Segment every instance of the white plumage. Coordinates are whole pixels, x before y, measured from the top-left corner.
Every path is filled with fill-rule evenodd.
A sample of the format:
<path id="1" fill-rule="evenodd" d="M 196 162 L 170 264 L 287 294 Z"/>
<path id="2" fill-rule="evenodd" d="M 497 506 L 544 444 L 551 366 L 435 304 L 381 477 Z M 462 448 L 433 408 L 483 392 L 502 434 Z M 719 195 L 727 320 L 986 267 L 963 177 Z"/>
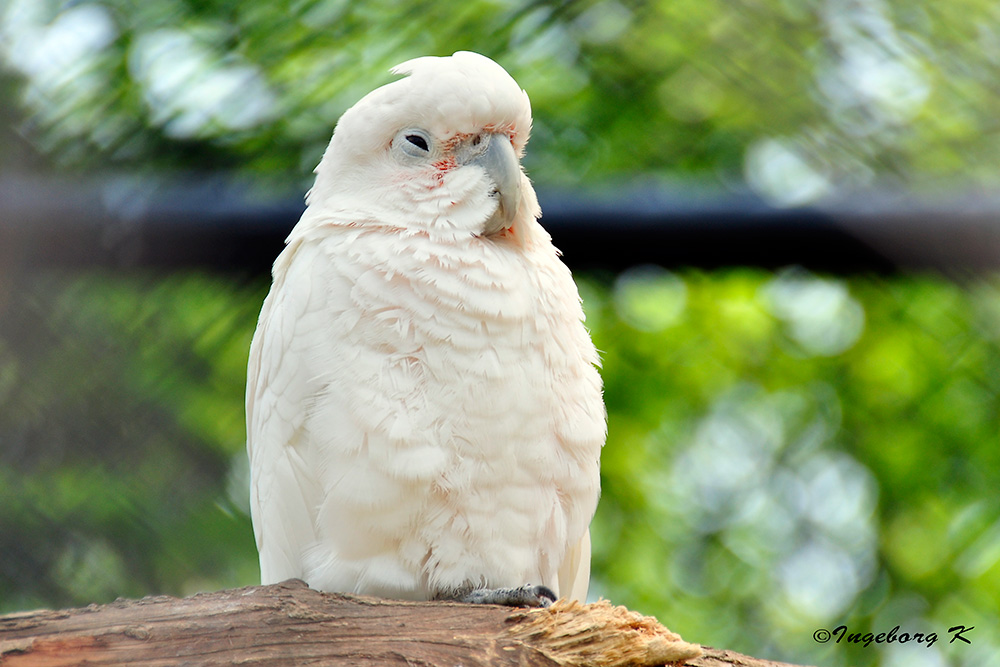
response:
<path id="1" fill-rule="evenodd" d="M 392 71 L 410 75 L 371 92 L 342 116 L 321 163 L 303 215 L 273 267 L 273 288 L 265 300 L 250 352 L 247 394 L 248 451 L 251 463 L 251 509 L 264 584 L 299 576 L 316 589 L 414 599 L 454 596 L 472 588 L 506 588 L 541 583 L 563 597 L 585 598 L 589 576 L 589 524 L 599 495 L 599 455 L 606 433 L 597 355 L 585 329 L 577 288 L 537 219 L 540 213 L 532 187 L 518 164 L 532 122 L 528 97 L 499 65 L 478 54 L 459 52 L 450 57 L 413 59 Z"/>

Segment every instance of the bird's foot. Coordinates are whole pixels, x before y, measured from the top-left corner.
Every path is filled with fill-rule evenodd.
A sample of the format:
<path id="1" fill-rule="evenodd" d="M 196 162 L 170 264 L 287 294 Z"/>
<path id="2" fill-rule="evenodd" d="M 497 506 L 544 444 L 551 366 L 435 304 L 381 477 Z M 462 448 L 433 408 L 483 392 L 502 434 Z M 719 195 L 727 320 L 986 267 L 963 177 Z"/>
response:
<path id="1" fill-rule="evenodd" d="M 481 588 L 459 593 L 452 598 L 460 602 L 479 604 L 492 604 L 515 607 L 548 607 L 557 599 L 555 593 L 546 586 L 528 584 L 523 586 L 514 588 Z"/>

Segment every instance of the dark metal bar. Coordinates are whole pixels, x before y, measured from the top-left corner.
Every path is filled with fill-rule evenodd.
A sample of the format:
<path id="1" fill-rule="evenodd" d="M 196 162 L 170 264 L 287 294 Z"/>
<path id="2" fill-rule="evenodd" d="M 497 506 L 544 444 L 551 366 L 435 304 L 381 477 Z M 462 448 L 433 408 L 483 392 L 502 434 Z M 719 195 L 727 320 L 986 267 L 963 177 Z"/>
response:
<path id="1" fill-rule="evenodd" d="M 575 192 L 540 190 L 544 224 L 572 268 L 618 270 L 642 263 L 710 268 L 739 265 L 771 268 L 793 264 L 838 273 L 924 269 L 965 272 L 1000 268 L 1000 198 L 979 195 L 933 201 L 906 193 L 872 192 L 837 197 L 805 207 L 780 209 L 748 191 L 709 190 L 681 185 L 642 185 Z M 17 177 L 0 178 L 0 261 L 9 269 L 111 267 L 164 268 L 193 267 L 253 274 L 265 273 L 303 209 L 301 193 L 244 178 L 194 177 L 171 181 L 144 176 L 72 180 Z"/>

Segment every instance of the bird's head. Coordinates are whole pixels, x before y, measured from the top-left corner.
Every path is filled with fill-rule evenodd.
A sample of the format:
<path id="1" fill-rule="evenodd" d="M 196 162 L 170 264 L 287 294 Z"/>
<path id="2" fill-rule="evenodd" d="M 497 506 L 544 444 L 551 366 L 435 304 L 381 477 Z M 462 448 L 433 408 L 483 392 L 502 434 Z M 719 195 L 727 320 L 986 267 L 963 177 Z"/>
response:
<path id="1" fill-rule="evenodd" d="M 316 182 L 307 199 L 310 210 L 368 215 L 373 220 L 405 220 L 405 225 L 470 233 L 480 236 L 520 239 L 518 231 L 539 216 L 537 200 L 519 162 L 532 125 L 530 105 L 527 95 L 503 68 L 488 58 L 472 52 L 458 52 L 448 57 L 421 57 L 398 65 L 391 72 L 408 76 L 375 89 L 343 114 L 318 168 Z M 353 222 L 364 225 L 364 218 Z"/>

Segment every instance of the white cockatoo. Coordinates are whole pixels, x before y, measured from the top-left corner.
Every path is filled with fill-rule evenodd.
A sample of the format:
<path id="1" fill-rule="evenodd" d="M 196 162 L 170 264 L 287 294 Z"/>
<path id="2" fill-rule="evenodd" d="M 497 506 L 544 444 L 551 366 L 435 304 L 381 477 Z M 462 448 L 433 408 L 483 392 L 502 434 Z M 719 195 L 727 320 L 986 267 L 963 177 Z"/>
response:
<path id="1" fill-rule="evenodd" d="M 420 57 L 391 70 L 405 77 L 374 90 L 342 115 L 320 164 L 304 212 L 273 267 L 273 285 L 264 303 L 250 351 L 246 402 L 252 514 L 263 584 L 299 577 L 315 589 L 407 599 L 447 599 L 545 607 L 558 596 L 585 598 L 590 564 L 589 524 L 599 496 L 599 459 L 607 428 L 597 354 L 585 328 L 578 290 L 543 227 L 535 194 L 519 163 L 532 124 L 528 97 L 502 67 L 482 55 L 461 51 L 449 57 Z"/>

